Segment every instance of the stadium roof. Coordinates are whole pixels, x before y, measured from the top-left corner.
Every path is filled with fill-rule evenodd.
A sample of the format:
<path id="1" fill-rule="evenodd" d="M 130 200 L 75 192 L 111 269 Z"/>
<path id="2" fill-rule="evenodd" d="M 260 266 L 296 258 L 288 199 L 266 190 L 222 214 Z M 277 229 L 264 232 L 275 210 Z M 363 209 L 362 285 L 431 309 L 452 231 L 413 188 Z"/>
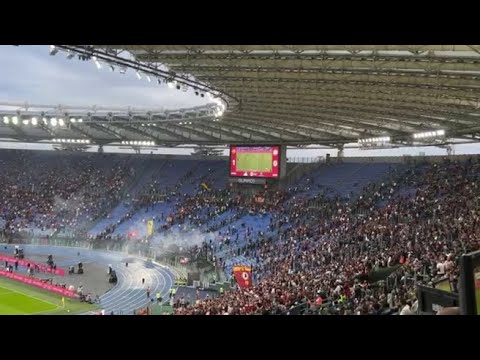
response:
<path id="1" fill-rule="evenodd" d="M 101 138 L 106 142 L 134 136 L 155 138 L 157 143 L 174 144 L 274 143 L 294 145 L 319 144 L 329 146 L 337 146 L 370 138 L 390 139 L 396 145 L 409 146 L 426 142 L 441 145 L 452 141 L 475 142 L 480 138 L 480 45 L 127 45 L 103 46 L 65 46 L 67 50 L 93 54 L 108 62 L 108 54 L 115 56 L 124 51 L 133 54 L 135 63 L 164 69 L 163 73 L 179 79 L 184 78 L 202 86 L 225 100 L 229 107 L 218 122 L 214 107 L 192 113 L 192 119 L 158 116 L 149 112 L 129 117 L 127 112 L 93 116 L 79 128 L 73 127 L 72 131 L 88 133 L 88 136 Z M 416 133 L 436 134 L 435 130 L 445 130 L 445 137 L 427 136 L 413 138 Z M 154 130 L 142 129 L 141 122 L 159 122 Z M 2 122 L 0 129 L 1 137 L 5 126 Z"/>

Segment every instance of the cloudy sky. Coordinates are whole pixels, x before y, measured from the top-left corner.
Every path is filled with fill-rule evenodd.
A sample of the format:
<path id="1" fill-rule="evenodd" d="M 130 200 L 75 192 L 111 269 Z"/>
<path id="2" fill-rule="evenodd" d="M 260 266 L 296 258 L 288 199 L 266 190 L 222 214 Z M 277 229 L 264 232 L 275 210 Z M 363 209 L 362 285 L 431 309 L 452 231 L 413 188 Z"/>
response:
<path id="1" fill-rule="evenodd" d="M 130 106 L 138 108 L 164 108 L 171 109 L 203 105 L 208 101 L 204 98 L 199 97 L 190 92 L 185 92 L 168 88 L 165 84 L 159 85 L 153 80 L 151 84 L 144 78 L 139 80 L 132 70 L 122 75 L 116 71 L 112 72 L 105 66 L 99 71 L 92 61 L 83 62 L 76 59 L 67 60 L 64 53 L 59 52 L 56 56 L 49 56 L 49 45 L 37 46 L 22 46 L 0 45 L 0 102 L 27 102 L 31 104 L 94 106 Z M 447 150 L 430 147 L 425 148 L 407 148 L 371 151 L 345 150 L 345 156 L 388 156 L 415 155 L 422 153 L 429 155 L 445 155 Z M 311 157 L 324 156 L 327 152 L 336 155 L 336 150 L 291 150 L 288 157 Z M 460 145 L 453 147 L 456 154 L 480 153 L 480 144 Z M 32 148 L 45 147 L 39 144 L 22 144 L 0 143 L 0 147 Z M 170 149 L 161 152 L 186 154 L 192 150 Z"/>
<path id="2" fill-rule="evenodd" d="M 51 105 L 59 104 L 70 105 L 82 105 L 127 106 L 153 108 L 176 108 L 196 106 L 205 104 L 207 99 L 196 96 L 191 92 L 186 92 L 170 89 L 164 84 L 160 85 L 155 81 L 149 82 L 144 78 L 139 80 L 132 70 L 122 75 L 116 71 L 112 72 L 105 66 L 99 71 L 92 61 L 81 62 L 76 58 L 67 61 L 65 54 L 60 52 L 54 56 L 49 56 L 49 45 L 22 46 L 0 45 L 0 102 L 24 102 Z"/>

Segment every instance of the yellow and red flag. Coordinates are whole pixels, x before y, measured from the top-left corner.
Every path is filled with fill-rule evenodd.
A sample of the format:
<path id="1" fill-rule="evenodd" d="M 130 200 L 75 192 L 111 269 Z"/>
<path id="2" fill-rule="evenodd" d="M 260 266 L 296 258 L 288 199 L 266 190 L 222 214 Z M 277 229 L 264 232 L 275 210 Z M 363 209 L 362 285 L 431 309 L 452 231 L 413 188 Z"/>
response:
<path id="1" fill-rule="evenodd" d="M 152 236 L 154 231 L 154 222 L 153 220 L 149 220 L 147 223 L 147 236 Z"/>
<path id="2" fill-rule="evenodd" d="M 234 275 L 238 285 L 241 289 L 251 287 L 252 285 L 252 268 L 248 266 L 235 266 L 233 269 Z"/>

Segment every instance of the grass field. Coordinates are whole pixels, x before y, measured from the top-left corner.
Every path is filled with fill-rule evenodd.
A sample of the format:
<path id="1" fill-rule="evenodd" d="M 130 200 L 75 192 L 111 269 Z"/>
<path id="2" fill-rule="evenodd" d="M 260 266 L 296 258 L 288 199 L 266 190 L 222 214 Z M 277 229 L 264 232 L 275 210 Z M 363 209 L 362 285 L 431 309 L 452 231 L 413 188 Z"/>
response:
<path id="1" fill-rule="evenodd" d="M 241 171 L 272 172 L 272 153 L 237 153 L 237 170 Z"/>
<path id="2" fill-rule="evenodd" d="M 82 313 L 98 309 L 95 305 L 88 304 L 66 298 L 64 308 L 61 300 L 62 296 L 28 285 L 16 282 L 10 279 L 0 278 L 0 315 L 61 315 Z"/>

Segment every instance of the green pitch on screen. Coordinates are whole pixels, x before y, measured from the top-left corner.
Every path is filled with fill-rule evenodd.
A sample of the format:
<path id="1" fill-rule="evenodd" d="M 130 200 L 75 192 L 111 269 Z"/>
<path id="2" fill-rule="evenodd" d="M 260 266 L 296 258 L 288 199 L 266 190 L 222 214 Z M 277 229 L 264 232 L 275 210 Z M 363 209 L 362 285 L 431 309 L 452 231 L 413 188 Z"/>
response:
<path id="1" fill-rule="evenodd" d="M 272 172 L 272 153 L 237 153 L 237 170 L 240 171 Z"/>

